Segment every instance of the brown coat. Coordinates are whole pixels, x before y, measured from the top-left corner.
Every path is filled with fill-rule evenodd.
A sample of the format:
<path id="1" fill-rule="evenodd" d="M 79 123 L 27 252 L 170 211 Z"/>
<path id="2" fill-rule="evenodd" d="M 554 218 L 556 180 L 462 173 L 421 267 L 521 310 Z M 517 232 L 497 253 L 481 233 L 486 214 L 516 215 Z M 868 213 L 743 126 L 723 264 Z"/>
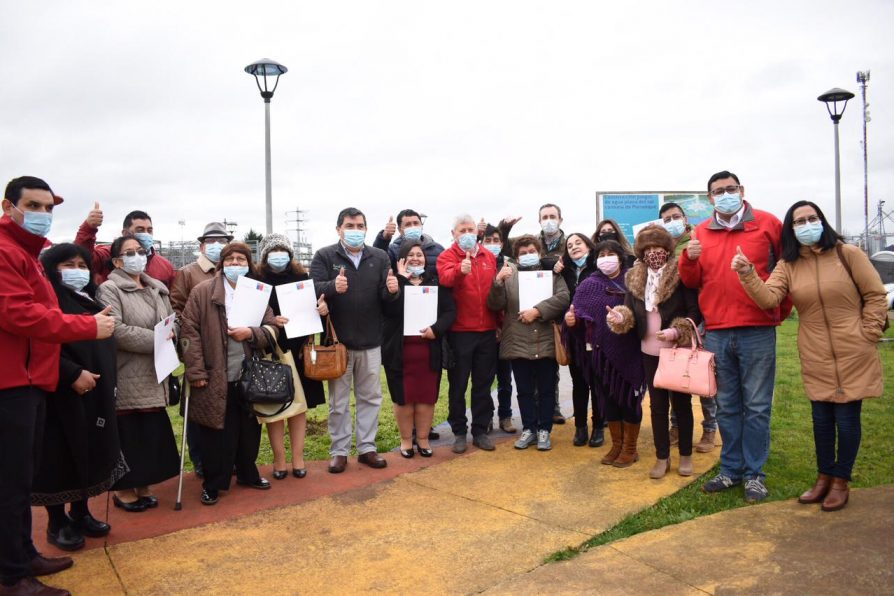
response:
<path id="1" fill-rule="evenodd" d="M 178 271 L 170 290 L 170 299 L 172 307 L 177 314 L 181 317 L 192 289 L 201 283 L 214 277 L 216 264 L 211 261 L 203 254 L 199 254 L 196 261 L 185 266 Z"/>
<path id="2" fill-rule="evenodd" d="M 223 429 L 225 416 L 228 384 L 227 379 L 227 323 L 225 305 L 225 279 L 221 273 L 211 279 L 201 283 L 192 290 L 183 313 L 181 328 L 181 337 L 190 341 L 183 353 L 186 367 L 186 377 L 189 382 L 207 380 L 208 384 L 201 388 L 192 387 L 189 406 L 189 420 L 210 428 Z M 260 327 L 252 327 L 252 338 L 248 344 L 259 349 L 265 349 L 268 344 L 267 337 Z M 263 320 L 264 325 L 275 323 L 272 310 L 268 307 Z"/>
<path id="3" fill-rule="evenodd" d="M 879 276 L 866 256 L 855 246 L 843 245 L 843 255 L 851 266 L 859 291 L 839 259 L 835 248 L 824 251 L 809 247 L 801 247 L 800 258 L 791 264 L 781 260 L 765 283 L 753 271 L 739 278 L 745 290 L 762 309 L 774 308 L 789 294 L 798 311 L 799 321 L 798 345 L 805 390 L 810 400 L 843 403 L 881 395 L 883 390 L 882 369 L 877 343 L 882 334 L 882 326 L 887 313 L 884 289 Z M 865 304 L 861 311 L 861 294 Z"/>

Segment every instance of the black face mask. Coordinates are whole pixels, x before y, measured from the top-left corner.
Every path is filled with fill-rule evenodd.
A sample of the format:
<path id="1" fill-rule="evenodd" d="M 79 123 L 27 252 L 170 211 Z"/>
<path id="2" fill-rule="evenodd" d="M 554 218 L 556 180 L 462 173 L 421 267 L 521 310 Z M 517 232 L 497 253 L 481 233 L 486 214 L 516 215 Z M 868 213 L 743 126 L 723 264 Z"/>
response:
<path id="1" fill-rule="evenodd" d="M 617 241 L 619 240 L 617 233 L 613 232 L 608 232 L 606 233 L 602 233 L 598 236 L 600 241 L 612 240 Z"/>

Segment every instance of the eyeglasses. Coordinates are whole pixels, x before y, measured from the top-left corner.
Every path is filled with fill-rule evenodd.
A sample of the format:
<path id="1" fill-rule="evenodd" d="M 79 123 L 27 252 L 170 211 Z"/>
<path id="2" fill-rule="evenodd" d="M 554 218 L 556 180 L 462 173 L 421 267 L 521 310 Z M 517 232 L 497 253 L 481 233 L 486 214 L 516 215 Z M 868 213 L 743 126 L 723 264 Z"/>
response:
<path id="1" fill-rule="evenodd" d="M 814 224 L 814 225 L 821 222 L 821 219 L 817 215 L 813 215 L 806 218 L 800 218 L 793 221 L 793 227 L 796 228 L 805 226 L 807 223 Z"/>
<path id="2" fill-rule="evenodd" d="M 119 255 L 122 257 L 128 257 L 132 258 L 138 255 L 141 256 L 147 256 L 148 252 L 144 249 L 140 248 L 135 250 L 133 249 L 124 251 Z"/>
<path id="3" fill-rule="evenodd" d="M 715 197 L 719 197 L 726 193 L 730 193 L 731 194 L 736 192 L 742 187 L 739 185 L 730 185 L 732 186 L 720 187 L 716 188 L 710 191 L 710 194 Z"/>
<path id="4" fill-rule="evenodd" d="M 683 220 L 684 216 L 679 214 L 673 214 L 675 215 L 666 216 L 663 218 L 663 222 L 666 223 L 673 221 Z"/>

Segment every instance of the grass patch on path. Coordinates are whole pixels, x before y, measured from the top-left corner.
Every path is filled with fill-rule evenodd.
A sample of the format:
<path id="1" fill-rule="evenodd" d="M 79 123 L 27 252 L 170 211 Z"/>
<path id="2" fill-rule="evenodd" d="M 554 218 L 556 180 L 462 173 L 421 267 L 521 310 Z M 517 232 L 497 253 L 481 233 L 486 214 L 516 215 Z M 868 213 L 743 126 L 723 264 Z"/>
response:
<path id="1" fill-rule="evenodd" d="M 812 486 L 817 474 L 812 428 L 811 407 L 803 388 L 796 342 L 798 320 L 788 319 L 779 329 L 777 337 L 777 365 L 775 390 L 771 421 L 771 450 L 765 469 L 770 501 L 793 499 Z M 702 479 L 679 491 L 662 499 L 652 506 L 625 518 L 615 526 L 591 539 L 580 547 L 553 553 L 545 562 L 567 560 L 588 549 L 644 532 L 719 512 L 745 506 L 742 486 L 712 495 L 701 492 Z M 894 424 L 894 342 L 879 344 L 885 379 L 885 395 L 881 398 L 865 400 L 862 412 L 862 441 L 851 486 L 861 488 L 894 483 L 894 435 L 890 430 Z M 707 480 L 717 474 L 716 466 L 704 475 Z M 648 482 L 647 466 L 638 471 L 643 474 L 643 482 Z M 894 338 L 894 327 L 886 332 L 886 337 Z"/>

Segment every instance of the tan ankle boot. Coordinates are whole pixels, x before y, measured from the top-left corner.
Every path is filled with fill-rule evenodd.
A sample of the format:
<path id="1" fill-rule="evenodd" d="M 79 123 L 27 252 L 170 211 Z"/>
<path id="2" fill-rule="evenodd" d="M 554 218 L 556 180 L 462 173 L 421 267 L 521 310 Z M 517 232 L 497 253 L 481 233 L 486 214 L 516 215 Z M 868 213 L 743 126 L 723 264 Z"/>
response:
<path id="1" fill-rule="evenodd" d="M 849 490 L 848 481 L 842 478 L 833 477 L 828 493 L 821 505 L 822 510 L 828 512 L 840 510 L 846 506 L 849 498 Z"/>
<path id="2" fill-rule="evenodd" d="M 829 475 L 820 473 L 817 478 L 813 487 L 798 497 L 798 502 L 802 504 L 813 504 L 822 502 L 828 494 L 832 481 L 832 477 Z"/>
<path id="3" fill-rule="evenodd" d="M 616 467 L 623 468 L 629 467 L 639 459 L 636 447 L 641 424 L 634 424 L 623 422 L 623 445 L 621 453 L 615 460 L 612 465 Z"/>
<path id="4" fill-rule="evenodd" d="M 621 453 L 623 445 L 623 427 L 621 421 L 608 421 L 608 426 L 612 443 L 611 447 L 608 453 L 602 458 L 601 463 L 607 465 L 612 465 Z"/>
<path id="5" fill-rule="evenodd" d="M 715 448 L 716 442 L 716 431 L 710 431 L 704 430 L 702 436 L 698 443 L 694 447 L 695 451 L 701 453 L 706 453 L 710 452 Z"/>
<path id="6" fill-rule="evenodd" d="M 681 455 L 679 464 L 678 469 L 678 475 L 686 477 L 691 476 L 693 473 L 692 459 L 691 455 L 687 456 Z"/>
<path id="7" fill-rule="evenodd" d="M 671 466 L 670 461 L 670 457 L 663 459 L 658 458 L 649 473 L 649 477 L 652 479 L 658 479 L 663 478 L 670 469 Z"/>

